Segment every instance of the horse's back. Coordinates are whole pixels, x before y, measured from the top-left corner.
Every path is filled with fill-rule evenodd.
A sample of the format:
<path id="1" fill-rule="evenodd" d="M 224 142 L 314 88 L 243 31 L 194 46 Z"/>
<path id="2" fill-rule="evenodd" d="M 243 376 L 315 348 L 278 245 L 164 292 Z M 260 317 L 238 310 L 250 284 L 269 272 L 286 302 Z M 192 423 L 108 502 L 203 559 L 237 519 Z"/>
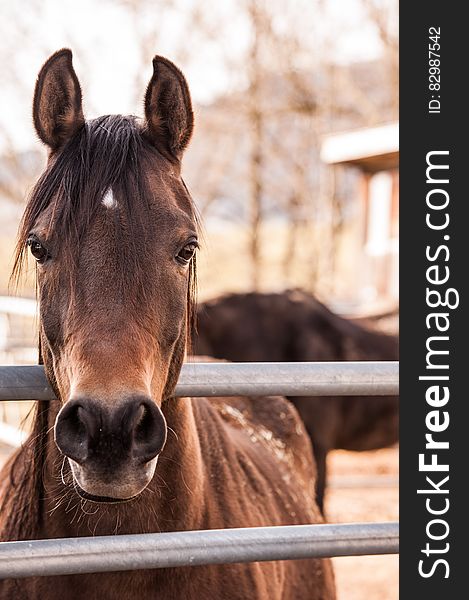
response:
<path id="1" fill-rule="evenodd" d="M 283 397 L 264 397 L 260 398 L 218 398 L 194 400 L 194 413 L 198 428 L 202 454 L 206 467 L 208 486 L 206 505 L 205 528 L 251 527 L 321 523 L 322 518 L 315 499 L 315 480 L 316 472 L 309 438 L 294 407 Z M 335 597 L 332 570 L 329 560 L 310 559 L 294 561 L 280 561 L 232 566 L 236 574 L 237 587 L 227 598 L 291 599 L 330 600 Z M 212 573 L 223 578 L 222 571 L 214 566 Z"/>
<path id="2" fill-rule="evenodd" d="M 205 458 L 216 458 L 219 453 L 224 455 L 227 461 L 233 459 L 233 467 L 239 467 L 239 461 L 248 458 L 263 468 L 263 473 L 268 479 L 268 483 L 276 487 L 284 472 L 289 471 L 288 486 L 301 487 L 308 496 L 308 506 L 314 505 L 314 483 L 316 472 L 310 441 L 301 419 L 293 405 L 283 397 L 275 396 L 253 398 L 245 397 L 213 398 L 209 399 L 201 398 L 193 400 L 195 418 L 203 453 Z M 215 438 L 218 443 L 214 444 Z"/>

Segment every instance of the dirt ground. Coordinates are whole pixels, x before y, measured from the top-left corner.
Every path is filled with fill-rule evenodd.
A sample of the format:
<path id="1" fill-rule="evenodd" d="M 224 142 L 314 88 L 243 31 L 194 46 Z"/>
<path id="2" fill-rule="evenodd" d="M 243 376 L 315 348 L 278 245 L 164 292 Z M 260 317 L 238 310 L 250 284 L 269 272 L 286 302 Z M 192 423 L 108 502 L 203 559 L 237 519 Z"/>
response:
<path id="1" fill-rule="evenodd" d="M 326 497 L 327 521 L 332 522 L 343 522 L 398 521 L 398 448 L 393 448 L 369 452 L 358 453 L 339 451 L 332 452 L 328 463 L 331 475 L 331 485 Z M 333 559 L 339 600 L 398 600 L 398 555 L 383 556 L 346 557 Z M 353 479 L 361 487 L 353 487 Z M 371 487 L 379 485 L 383 487 Z"/>
<path id="2" fill-rule="evenodd" d="M 336 523 L 343 522 L 398 521 L 398 450 L 394 448 L 362 453 L 339 451 L 331 453 L 329 461 L 330 475 L 330 488 L 326 497 L 327 521 Z M 382 556 L 346 557 L 333 559 L 339 600 L 398 600 L 398 555 Z M 0 446 L 0 467 L 10 452 L 8 447 Z"/>

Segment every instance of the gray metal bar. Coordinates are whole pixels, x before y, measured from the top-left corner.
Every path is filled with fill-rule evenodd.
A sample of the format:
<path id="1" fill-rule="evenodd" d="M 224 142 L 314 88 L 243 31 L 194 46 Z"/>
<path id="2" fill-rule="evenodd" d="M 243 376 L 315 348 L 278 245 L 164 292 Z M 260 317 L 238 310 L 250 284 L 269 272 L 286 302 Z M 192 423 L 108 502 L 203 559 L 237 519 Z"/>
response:
<path id="1" fill-rule="evenodd" d="M 251 396 L 274 395 L 303 396 L 368 395 L 398 395 L 398 362 L 373 362 L 339 362 L 251 363 L 185 363 L 182 368 L 175 396 Z M 42 366 L 0 366 L 0 400 L 54 400 L 54 395 L 46 380 Z"/>
<path id="2" fill-rule="evenodd" d="M 11 542 L 0 543 L 0 578 L 74 574 L 154 568 L 160 568 L 241 562 L 262 561 L 338 556 L 388 554 L 398 553 L 399 523 L 361 523 L 356 524 L 283 526 L 131 535 L 72 538 Z"/>

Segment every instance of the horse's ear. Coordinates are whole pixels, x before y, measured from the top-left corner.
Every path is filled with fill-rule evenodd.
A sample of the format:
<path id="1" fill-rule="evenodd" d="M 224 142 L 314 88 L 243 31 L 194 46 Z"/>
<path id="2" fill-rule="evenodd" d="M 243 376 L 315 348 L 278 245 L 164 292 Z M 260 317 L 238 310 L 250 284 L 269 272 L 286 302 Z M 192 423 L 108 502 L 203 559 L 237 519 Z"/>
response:
<path id="1" fill-rule="evenodd" d="M 153 60 L 153 74 L 146 91 L 144 103 L 145 105 L 146 131 L 155 146 L 179 160 L 188 144 L 192 135 L 194 120 L 190 95 L 188 85 L 181 71 L 170 61 L 160 56 L 156 56 Z"/>
<path id="2" fill-rule="evenodd" d="M 51 56 L 46 62 L 40 71 L 35 88 L 33 106 L 33 117 L 35 128 L 40 139 L 53 150 L 60 148 L 84 123 L 84 118 L 82 108 L 82 95 L 80 85 L 72 64 L 72 52 L 68 49 L 62 49 Z"/>

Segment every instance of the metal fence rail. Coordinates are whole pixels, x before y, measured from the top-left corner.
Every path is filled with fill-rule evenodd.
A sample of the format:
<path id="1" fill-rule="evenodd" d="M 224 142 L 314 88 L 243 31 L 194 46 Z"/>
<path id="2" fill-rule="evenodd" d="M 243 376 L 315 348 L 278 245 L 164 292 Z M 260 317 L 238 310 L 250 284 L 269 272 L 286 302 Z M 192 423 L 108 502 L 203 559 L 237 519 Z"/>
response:
<path id="1" fill-rule="evenodd" d="M 341 362 L 249 363 L 185 363 L 182 368 L 175 396 L 235 396 L 246 395 L 250 396 L 273 395 L 304 396 L 373 395 L 398 395 L 398 362 L 373 362 Z M 47 381 L 42 366 L 0 366 L 0 400 L 54 400 L 54 394 Z"/>
<path id="2" fill-rule="evenodd" d="M 398 523 L 366 523 L 360 524 L 282 526 L 149 534 L 56 539 L 0 543 L 0 578 L 74 574 L 153 568 L 161 568 L 215 564 L 338 556 L 387 554 L 398 553 Z"/>

